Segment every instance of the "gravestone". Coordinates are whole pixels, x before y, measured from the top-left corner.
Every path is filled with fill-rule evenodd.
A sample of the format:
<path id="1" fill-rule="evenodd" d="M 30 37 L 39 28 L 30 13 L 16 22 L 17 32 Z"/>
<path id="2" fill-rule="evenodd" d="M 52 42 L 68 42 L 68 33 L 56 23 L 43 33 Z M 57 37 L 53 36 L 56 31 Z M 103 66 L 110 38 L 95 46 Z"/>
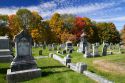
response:
<path id="1" fill-rule="evenodd" d="M 60 46 L 63 50 L 65 48 L 65 44 L 61 44 Z"/>
<path id="2" fill-rule="evenodd" d="M 63 49 L 62 54 L 66 54 L 66 50 L 64 50 Z"/>
<path id="3" fill-rule="evenodd" d="M 92 43 L 93 53 L 92 51 L 92 56 L 95 57 L 99 56 L 98 47 L 97 45 L 93 44 Z"/>
<path id="4" fill-rule="evenodd" d="M 53 50 L 57 50 L 57 46 L 54 42 L 52 45 Z"/>
<path id="5" fill-rule="evenodd" d="M 0 62 L 7 63 L 7 62 L 11 62 L 13 59 L 13 55 L 12 57 L 9 45 L 9 40 L 7 36 L 0 36 Z"/>
<path id="6" fill-rule="evenodd" d="M 112 49 L 113 51 L 112 46 L 114 44 L 110 43 L 107 49 L 107 53 L 108 55 L 112 55 L 113 54 Z"/>
<path id="7" fill-rule="evenodd" d="M 70 55 L 71 52 L 72 53 L 73 50 L 71 49 L 68 51 Z"/>
<path id="8" fill-rule="evenodd" d="M 71 57 L 68 53 L 65 58 L 64 56 L 65 64 L 66 65 L 69 63 L 71 63 Z"/>
<path id="9" fill-rule="evenodd" d="M 39 55 L 42 55 L 42 50 L 39 50 Z"/>
<path id="10" fill-rule="evenodd" d="M 109 44 L 104 42 L 103 43 L 103 47 L 102 52 L 102 56 L 106 56 L 107 54 L 107 48 Z"/>
<path id="11" fill-rule="evenodd" d="M 22 32 L 17 35 L 16 34 L 14 41 L 15 39 L 15 45 L 16 55 L 14 59 L 11 64 L 11 69 L 8 69 L 7 72 L 7 79 L 9 83 L 21 82 L 23 81 L 30 80 L 34 78 L 42 76 L 41 75 L 41 69 L 36 67 L 38 66 L 37 65 L 35 61 L 33 56 L 32 55 L 32 45 L 31 47 L 32 40 L 31 36 L 28 34 L 27 30 L 23 30 Z"/>
<path id="12" fill-rule="evenodd" d="M 85 46 L 86 48 L 88 41 L 87 43 L 86 34 L 83 32 L 80 39 L 79 47 L 77 51 L 78 52 L 85 53 Z"/>
<path id="13" fill-rule="evenodd" d="M 85 52 L 84 57 L 87 58 L 92 57 L 92 54 L 91 54 L 88 46 L 85 47 Z"/>
<path id="14" fill-rule="evenodd" d="M 43 44 L 43 49 L 46 49 L 46 44 Z"/>
<path id="15" fill-rule="evenodd" d="M 77 70 L 79 73 L 83 73 L 83 71 L 87 70 L 87 64 L 86 64 L 82 62 L 79 62 L 76 64 Z"/>
<path id="16" fill-rule="evenodd" d="M 51 51 L 52 51 L 52 45 L 50 44 L 48 44 L 48 50 Z"/>
<path id="17" fill-rule="evenodd" d="M 66 51 L 71 50 L 73 50 L 73 45 L 71 41 L 67 41 L 66 44 L 65 49 Z"/>

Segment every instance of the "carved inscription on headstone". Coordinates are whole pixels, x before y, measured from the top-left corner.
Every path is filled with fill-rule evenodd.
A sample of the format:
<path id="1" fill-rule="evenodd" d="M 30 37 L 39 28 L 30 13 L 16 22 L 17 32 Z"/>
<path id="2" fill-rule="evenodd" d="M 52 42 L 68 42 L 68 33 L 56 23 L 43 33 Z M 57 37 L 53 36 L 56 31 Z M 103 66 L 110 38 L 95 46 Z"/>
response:
<path id="1" fill-rule="evenodd" d="M 20 41 L 21 42 L 18 42 L 17 46 L 18 44 L 18 55 L 21 56 L 30 55 L 30 45 L 26 38 L 23 37 Z"/>

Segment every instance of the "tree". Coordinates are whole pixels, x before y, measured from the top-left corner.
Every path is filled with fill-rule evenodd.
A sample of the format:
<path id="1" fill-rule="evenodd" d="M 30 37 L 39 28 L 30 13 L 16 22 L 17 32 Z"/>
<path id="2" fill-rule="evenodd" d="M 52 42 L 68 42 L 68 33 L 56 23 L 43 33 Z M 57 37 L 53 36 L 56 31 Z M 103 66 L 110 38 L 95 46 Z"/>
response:
<path id="1" fill-rule="evenodd" d="M 104 40 L 105 41 L 113 43 L 119 43 L 120 41 L 120 35 L 115 26 L 113 23 L 108 23 L 104 22 L 106 23 L 98 23 L 96 24 L 98 32 L 98 34 L 101 44 Z"/>
<path id="2" fill-rule="evenodd" d="M 65 30 L 65 32 L 64 30 L 62 34 L 61 35 L 61 42 L 64 43 L 69 40 L 70 41 L 76 42 L 76 36 L 72 34 L 71 34 Z"/>
<path id="3" fill-rule="evenodd" d="M 124 42 L 125 44 L 125 24 L 123 28 L 121 31 L 121 36 L 122 42 Z"/>
<path id="4" fill-rule="evenodd" d="M 0 15 L 0 36 L 3 36 L 8 34 L 8 15 Z"/>
<path id="5" fill-rule="evenodd" d="M 60 14 L 56 13 L 51 17 L 49 24 L 49 26 L 50 26 L 52 33 L 53 31 L 56 36 L 56 42 L 58 42 L 58 43 L 62 41 L 60 39 L 64 26 L 63 20 L 60 18 Z"/>
<path id="6" fill-rule="evenodd" d="M 32 23 L 33 25 L 32 19 L 33 21 L 33 16 L 31 12 L 32 11 L 30 11 L 27 9 L 19 9 L 16 13 L 16 14 L 18 17 L 21 23 L 21 25 L 20 23 L 21 28 L 32 28 L 33 27 Z"/>
<path id="7" fill-rule="evenodd" d="M 21 30 L 21 25 L 20 27 L 21 23 L 18 17 L 16 16 L 18 15 L 13 15 L 15 14 L 9 16 L 9 35 L 12 40 L 16 34 L 17 35 Z"/>
<path id="8" fill-rule="evenodd" d="M 74 26 L 75 16 L 71 14 L 62 14 L 61 17 L 62 21 L 63 19 L 64 27 L 65 29 L 70 32 L 70 31 Z"/>

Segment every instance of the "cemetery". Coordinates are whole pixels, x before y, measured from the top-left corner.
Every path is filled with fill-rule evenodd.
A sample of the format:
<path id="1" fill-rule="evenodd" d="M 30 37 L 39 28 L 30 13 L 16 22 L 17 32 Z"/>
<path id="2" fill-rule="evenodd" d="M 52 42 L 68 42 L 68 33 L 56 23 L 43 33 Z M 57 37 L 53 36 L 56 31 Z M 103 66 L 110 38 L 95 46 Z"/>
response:
<path id="1" fill-rule="evenodd" d="M 81 17 L 70 14 L 62 14 L 56 13 L 52 14 L 50 18 L 45 20 L 37 11 L 32 11 L 29 9 L 22 8 L 22 6 L 14 14 L 10 15 L 0 15 L 0 83 L 125 83 L 125 25 L 121 31 L 118 31 L 114 23 L 112 22 L 101 22 L 95 21 L 87 17 Z M 42 5 L 38 6 L 41 7 Z"/>

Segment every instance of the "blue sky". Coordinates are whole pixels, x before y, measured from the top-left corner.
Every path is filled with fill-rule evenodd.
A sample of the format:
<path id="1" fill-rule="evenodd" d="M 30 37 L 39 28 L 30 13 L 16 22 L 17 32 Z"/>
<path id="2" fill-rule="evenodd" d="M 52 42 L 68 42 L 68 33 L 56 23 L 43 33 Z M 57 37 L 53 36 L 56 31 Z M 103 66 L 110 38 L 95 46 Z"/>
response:
<path id="1" fill-rule="evenodd" d="M 125 0 L 0 0 L 0 14 L 15 14 L 18 9 L 22 8 L 26 8 L 32 11 L 37 11 L 42 17 L 46 19 L 47 18 L 51 17 L 52 14 L 56 12 L 61 13 L 59 14 L 64 14 L 66 13 L 71 14 L 75 14 L 73 15 L 84 17 L 88 17 L 98 22 L 111 22 L 115 23 L 116 26 L 118 30 L 120 30 L 122 29 L 124 24 L 125 24 Z"/>

